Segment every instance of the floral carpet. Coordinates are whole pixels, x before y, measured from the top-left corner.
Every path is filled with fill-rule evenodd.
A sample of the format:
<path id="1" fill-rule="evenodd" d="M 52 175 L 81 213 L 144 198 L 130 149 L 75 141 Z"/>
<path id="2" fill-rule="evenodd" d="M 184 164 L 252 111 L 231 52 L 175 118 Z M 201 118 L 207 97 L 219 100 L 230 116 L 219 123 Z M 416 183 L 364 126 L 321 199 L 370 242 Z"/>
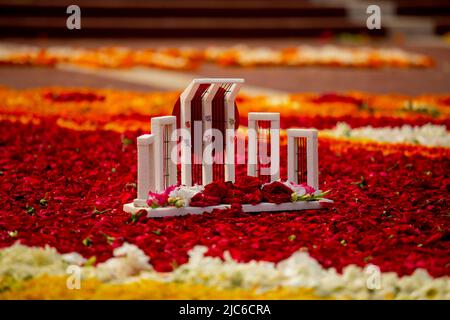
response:
<path id="1" fill-rule="evenodd" d="M 113 68 L 128 68 L 138 66 L 177 70 L 194 70 L 207 61 L 222 66 L 254 67 L 263 66 L 277 66 L 300 67 L 310 66 L 360 68 L 432 68 L 435 63 L 433 59 L 426 55 L 410 52 L 397 48 L 347 47 L 330 45 L 319 47 L 304 45 L 286 47 L 277 49 L 266 47 L 249 47 L 245 45 L 226 46 L 226 47 L 209 46 L 203 49 L 191 47 L 173 48 L 145 48 L 109 47 L 87 48 L 60 46 L 44 47 L 0 44 L 0 64 L 15 65 L 53 66 L 59 63 L 67 63 L 92 67 Z"/>
<path id="2" fill-rule="evenodd" d="M 321 189 L 329 191 L 334 204 L 327 209 L 282 213 L 243 213 L 238 206 L 208 214 L 166 218 L 148 218 L 143 214 L 131 215 L 122 211 L 122 205 L 133 200 L 136 194 L 136 137 L 149 131 L 150 116 L 170 114 L 178 93 L 144 93 L 101 90 L 52 88 L 21 90 L 0 88 L 0 256 L 0 298 L 54 298 L 241 299 L 347 299 L 368 298 L 383 299 L 450 298 L 450 212 L 448 207 L 450 156 L 450 140 L 447 130 L 449 123 L 450 95 L 403 96 L 366 94 L 357 92 L 342 94 L 296 94 L 279 97 L 238 96 L 241 130 L 245 130 L 247 112 L 276 110 L 281 113 L 281 127 L 314 127 L 319 129 L 319 175 Z M 67 268 L 77 264 L 82 271 L 81 289 L 70 290 L 67 284 Z M 282 132 L 281 168 L 286 168 L 286 139 Z M 373 287 L 368 284 L 378 272 L 380 282 Z M 237 175 L 244 175 L 246 167 L 237 167 Z"/>

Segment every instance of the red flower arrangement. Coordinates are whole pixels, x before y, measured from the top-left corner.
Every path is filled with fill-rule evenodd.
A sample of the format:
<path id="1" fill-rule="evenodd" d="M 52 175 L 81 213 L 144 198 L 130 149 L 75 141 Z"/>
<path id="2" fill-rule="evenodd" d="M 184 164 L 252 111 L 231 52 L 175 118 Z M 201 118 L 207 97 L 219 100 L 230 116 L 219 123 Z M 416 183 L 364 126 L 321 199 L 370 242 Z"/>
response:
<path id="1" fill-rule="evenodd" d="M 236 189 L 238 189 L 245 193 L 249 193 L 254 192 L 257 190 L 260 190 L 261 184 L 260 180 L 256 177 L 245 175 L 238 177 L 236 182 L 235 185 Z"/>
<path id="2" fill-rule="evenodd" d="M 294 191 L 285 184 L 279 181 L 263 184 L 258 178 L 243 175 L 245 176 L 239 179 L 236 184 L 229 182 L 215 181 L 205 186 L 205 190 L 194 195 L 190 202 L 190 206 L 201 207 L 223 204 L 257 204 L 263 201 L 280 204 L 280 203 L 291 202 L 291 196 Z M 311 188 L 314 193 L 314 189 Z"/>
<path id="3" fill-rule="evenodd" d="M 204 191 L 198 193 L 193 196 L 189 202 L 189 206 L 202 207 L 223 204 L 258 204 L 264 201 L 270 203 L 274 203 L 278 204 L 299 201 L 308 201 L 321 199 L 327 193 L 318 192 L 313 188 L 304 184 L 298 185 L 294 183 L 277 181 L 266 183 L 261 182 L 258 178 L 244 175 L 243 177 L 240 177 L 236 183 L 229 182 L 215 181 L 205 186 Z M 295 188 L 302 190 L 302 194 L 298 194 Z"/>
<path id="4" fill-rule="evenodd" d="M 202 193 L 198 193 L 191 199 L 190 204 L 190 206 L 197 207 L 202 207 L 218 205 L 222 203 L 223 203 L 221 198 L 217 196 L 213 196 Z"/>
<path id="5" fill-rule="evenodd" d="M 281 203 L 290 202 L 291 200 L 291 196 L 293 192 L 294 191 L 281 182 L 276 181 L 271 183 L 264 185 L 262 189 L 262 193 L 263 197 L 267 202 L 280 204 Z"/>

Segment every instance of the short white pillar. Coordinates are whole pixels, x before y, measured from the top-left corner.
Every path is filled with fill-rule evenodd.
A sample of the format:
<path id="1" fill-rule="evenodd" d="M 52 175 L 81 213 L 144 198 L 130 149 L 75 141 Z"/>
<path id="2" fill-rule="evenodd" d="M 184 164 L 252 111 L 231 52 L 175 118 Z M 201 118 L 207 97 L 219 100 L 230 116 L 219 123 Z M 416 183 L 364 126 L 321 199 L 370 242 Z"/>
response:
<path id="1" fill-rule="evenodd" d="M 154 172 L 155 174 L 154 161 L 154 136 L 151 134 L 145 134 L 137 137 L 137 155 L 138 159 L 137 164 L 137 173 L 138 177 L 137 182 L 137 197 L 134 201 L 134 206 L 139 207 L 147 207 L 146 201 L 147 203 L 148 195 L 149 191 L 155 189 L 155 179 Z"/>
<path id="2" fill-rule="evenodd" d="M 161 117 L 155 117 L 151 119 L 151 127 L 154 138 L 155 166 L 155 192 L 163 192 L 168 186 L 177 184 L 177 176 L 176 159 L 172 159 L 171 157 L 173 149 L 176 148 L 176 141 L 173 140 L 174 135 L 174 131 L 176 131 L 176 116 L 163 116 Z"/>
<path id="3" fill-rule="evenodd" d="M 288 145 L 288 180 L 293 182 L 298 183 L 298 138 L 306 138 L 306 160 L 307 180 L 307 184 L 317 190 L 319 188 L 318 173 L 318 131 L 314 129 L 287 129 Z"/>
<path id="4" fill-rule="evenodd" d="M 248 164 L 247 168 L 249 176 L 257 176 L 258 156 L 258 121 L 270 121 L 270 144 L 271 148 L 270 163 L 270 171 L 271 181 L 277 181 L 280 177 L 280 113 L 260 112 L 250 112 L 248 115 Z"/>

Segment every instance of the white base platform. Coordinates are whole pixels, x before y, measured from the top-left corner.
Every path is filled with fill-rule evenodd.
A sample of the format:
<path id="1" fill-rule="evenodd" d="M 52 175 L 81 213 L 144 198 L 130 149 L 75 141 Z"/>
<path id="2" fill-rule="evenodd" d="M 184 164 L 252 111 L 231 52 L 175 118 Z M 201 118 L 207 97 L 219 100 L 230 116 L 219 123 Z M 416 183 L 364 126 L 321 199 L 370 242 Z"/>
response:
<path id="1" fill-rule="evenodd" d="M 157 217 L 180 216 L 190 214 L 196 214 L 209 213 L 216 209 L 226 209 L 231 207 L 231 205 L 227 204 L 203 207 L 181 207 L 183 208 L 169 207 L 154 208 L 146 207 L 137 207 L 132 203 L 124 204 L 123 211 L 130 213 L 136 213 L 142 210 L 147 211 L 147 217 Z M 322 199 L 318 201 L 301 201 L 293 203 L 292 202 L 279 204 L 269 203 L 261 203 L 256 205 L 246 204 L 242 205 L 242 210 L 245 212 L 265 212 L 288 211 L 293 211 L 325 208 L 326 207 L 333 203 L 333 201 L 328 199 Z"/>

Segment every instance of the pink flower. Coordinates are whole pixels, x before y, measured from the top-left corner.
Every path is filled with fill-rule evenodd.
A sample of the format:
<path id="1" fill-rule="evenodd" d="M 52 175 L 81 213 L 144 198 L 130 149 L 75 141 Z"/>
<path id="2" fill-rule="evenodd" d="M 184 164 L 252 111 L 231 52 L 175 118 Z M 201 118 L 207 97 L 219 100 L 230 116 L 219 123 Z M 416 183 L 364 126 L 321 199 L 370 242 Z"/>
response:
<path id="1" fill-rule="evenodd" d="M 306 194 L 313 194 L 316 190 L 312 187 L 304 183 L 300 185 L 306 190 Z"/>
<path id="2" fill-rule="evenodd" d="M 167 187 L 162 193 L 155 193 L 150 191 L 149 194 L 149 199 L 147 200 L 147 204 L 152 207 L 160 207 L 165 206 L 168 204 L 168 200 L 170 192 L 171 192 L 177 187 L 174 185 Z"/>
<path id="3" fill-rule="evenodd" d="M 314 193 L 316 190 L 312 187 L 306 184 L 307 183 L 298 184 L 294 182 L 290 181 L 286 181 L 285 184 L 293 190 L 293 192 L 294 192 L 301 196 L 307 194 L 314 194 Z"/>

